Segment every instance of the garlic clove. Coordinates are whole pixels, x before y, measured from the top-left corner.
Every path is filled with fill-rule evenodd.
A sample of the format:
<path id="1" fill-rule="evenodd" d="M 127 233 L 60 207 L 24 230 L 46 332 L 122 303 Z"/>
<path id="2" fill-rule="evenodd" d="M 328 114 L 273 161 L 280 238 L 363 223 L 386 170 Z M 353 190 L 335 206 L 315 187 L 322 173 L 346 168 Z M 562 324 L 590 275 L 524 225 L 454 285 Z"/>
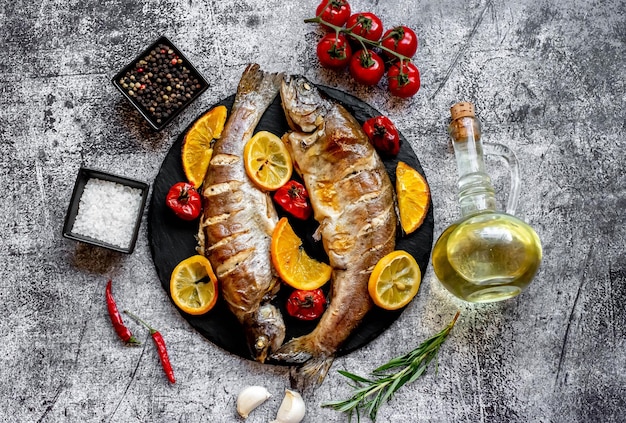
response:
<path id="1" fill-rule="evenodd" d="M 259 386 L 248 386 L 239 393 L 236 404 L 238 413 L 243 419 L 247 418 L 250 413 L 268 399 L 272 396 L 265 387 Z"/>
<path id="2" fill-rule="evenodd" d="M 271 423 L 299 423 L 304 417 L 306 409 L 304 401 L 299 393 L 288 389 L 286 389 L 285 394 L 275 420 Z"/>

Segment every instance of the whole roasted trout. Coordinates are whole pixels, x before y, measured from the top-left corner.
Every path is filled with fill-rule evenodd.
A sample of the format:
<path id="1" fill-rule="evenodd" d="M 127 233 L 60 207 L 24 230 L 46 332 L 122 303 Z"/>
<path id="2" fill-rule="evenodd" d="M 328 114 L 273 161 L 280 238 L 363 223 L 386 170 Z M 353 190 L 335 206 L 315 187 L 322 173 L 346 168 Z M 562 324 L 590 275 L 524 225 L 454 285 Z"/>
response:
<path id="1" fill-rule="evenodd" d="M 321 383 L 331 365 L 336 351 L 359 324 L 373 305 L 368 292 L 369 277 L 378 260 L 395 249 L 396 221 L 393 187 L 383 164 L 357 121 L 344 107 L 322 96 L 316 87 L 302 76 L 285 76 L 281 88 L 282 103 L 291 131 L 282 137 L 294 160 L 294 167 L 303 179 L 308 191 L 323 244 L 332 269 L 330 304 L 312 333 L 291 340 L 282 346 L 272 357 L 289 362 L 304 364 L 297 369 L 294 382 L 301 387 L 312 386 Z"/>
<path id="2" fill-rule="evenodd" d="M 257 361 L 264 362 L 269 352 L 274 351 L 282 344 L 285 334 L 285 327 L 280 311 L 269 303 L 278 290 L 279 284 L 271 263 L 270 247 L 272 233 L 278 220 L 276 211 L 268 194 L 258 189 L 247 176 L 244 165 L 243 154 L 245 144 L 251 137 L 261 117 L 278 93 L 283 74 L 264 73 L 257 64 L 251 64 L 245 70 L 239 83 L 233 106 L 221 136 L 214 145 L 213 154 L 203 185 L 203 212 L 198 233 L 199 251 L 209 259 L 221 286 L 221 293 L 229 308 L 243 326 L 251 353 Z"/>

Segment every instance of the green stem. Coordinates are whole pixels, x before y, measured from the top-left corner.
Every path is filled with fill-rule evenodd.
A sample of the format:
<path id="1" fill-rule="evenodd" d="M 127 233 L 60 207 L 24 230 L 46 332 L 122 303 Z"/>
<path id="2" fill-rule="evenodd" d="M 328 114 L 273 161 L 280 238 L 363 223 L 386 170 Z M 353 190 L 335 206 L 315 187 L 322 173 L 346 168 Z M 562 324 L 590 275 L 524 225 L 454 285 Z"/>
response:
<path id="1" fill-rule="evenodd" d="M 373 41 L 354 33 L 353 30 L 354 27 L 350 28 L 346 28 L 334 25 L 322 19 L 321 16 L 317 16 L 313 18 L 308 18 L 303 21 L 306 23 L 318 23 L 328 27 L 334 30 L 336 34 L 344 33 L 357 40 L 364 46 L 367 44 L 371 46 L 376 47 L 396 57 L 402 62 L 410 62 L 411 58 L 398 53 L 382 45 L 381 41 Z M 402 66 L 401 71 L 402 73 Z"/>
<path id="2" fill-rule="evenodd" d="M 149 325 L 143 320 L 136 315 L 127 310 L 124 310 L 124 312 L 147 328 L 150 332 L 150 334 L 157 332 L 156 329 L 153 328 Z"/>

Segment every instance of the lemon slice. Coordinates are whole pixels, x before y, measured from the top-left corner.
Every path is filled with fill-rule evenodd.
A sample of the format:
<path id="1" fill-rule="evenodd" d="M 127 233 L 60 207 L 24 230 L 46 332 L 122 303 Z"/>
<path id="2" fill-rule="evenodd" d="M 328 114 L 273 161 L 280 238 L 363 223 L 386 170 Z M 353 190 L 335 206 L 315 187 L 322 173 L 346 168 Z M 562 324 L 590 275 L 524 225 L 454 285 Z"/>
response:
<path id="1" fill-rule="evenodd" d="M 244 163 L 247 174 L 254 183 L 263 190 L 270 191 L 276 190 L 289 181 L 292 174 L 292 161 L 289 153 L 285 145 L 279 137 L 267 131 L 260 131 L 253 136 L 246 144 L 244 148 Z"/>
<path id="2" fill-rule="evenodd" d="M 189 182 L 197 188 L 201 185 L 206 174 L 213 151 L 213 142 L 220 137 L 227 117 L 227 108 L 224 106 L 218 106 L 205 113 L 202 117 L 198 119 L 185 135 L 183 140 L 181 153 L 183 170 Z"/>
<path id="3" fill-rule="evenodd" d="M 430 202 L 430 193 L 428 184 L 424 177 L 416 170 L 400 160 L 396 168 L 396 189 L 400 218 L 400 222 L 403 230 L 406 234 L 410 234 L 420 227 L 426 216 Z"/>
<path id="4" fill-rule="evenodd" d="M 170 294 L 176 306 L 186 313 L 193 315 L 201 315 L 211 310 L 216 303 L 218 295 L 218 290 L 217 279 L 207 258 L 201 255 L 194 255 L 180 262 L 174 269 L 171 275 L 170 282 Z"/>
<path id="5" fill-rule="evenodd" d="M 421 281 L 421 272 L 419 267 L 413 256 L 405 251 L 398 250 L 390 253 L 379 260 L 370 276 L 368 286 L 368 290 L 372 299 L 377 306 L 387 310 L 396 310 L 405 306 L 414 298 L 418 291 Z"/>
<path id="6" fill-rule="evenodd" d="M 330 279 L 331 273 L 331 267 L 310 257 L 304 250 L 301 240 L 293 230 L 286 217 L 282 217 L 278 223 L 273 233 L 271 244 L 271 252 L 272 262 L 281 279 L 286 283 L 296 289 L 307 290 L 313 290 L 321 287 Z"/>

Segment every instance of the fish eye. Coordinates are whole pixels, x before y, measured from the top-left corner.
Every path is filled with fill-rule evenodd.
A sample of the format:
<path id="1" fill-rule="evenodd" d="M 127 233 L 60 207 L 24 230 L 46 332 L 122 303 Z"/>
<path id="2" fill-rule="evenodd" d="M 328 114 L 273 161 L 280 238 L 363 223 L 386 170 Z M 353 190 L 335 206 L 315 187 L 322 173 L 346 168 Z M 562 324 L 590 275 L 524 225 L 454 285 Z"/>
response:
<path id="1" fill-rule="evenodd" d="M 302 78 L 298 80 L 299 84 L 298 84 L 303 90 L 310 91 L 312 88 L 309 82 L 309 81 L 304 78 Z"/>
<path id="2" fill-rule="evenodd" d="M 256 341 L 255 346 L 256 349 L 260 351 L 261 350 L 262 350 L 267 346 L 268 342 L 267 338 L 264 336 L 259 336 Z"/>

